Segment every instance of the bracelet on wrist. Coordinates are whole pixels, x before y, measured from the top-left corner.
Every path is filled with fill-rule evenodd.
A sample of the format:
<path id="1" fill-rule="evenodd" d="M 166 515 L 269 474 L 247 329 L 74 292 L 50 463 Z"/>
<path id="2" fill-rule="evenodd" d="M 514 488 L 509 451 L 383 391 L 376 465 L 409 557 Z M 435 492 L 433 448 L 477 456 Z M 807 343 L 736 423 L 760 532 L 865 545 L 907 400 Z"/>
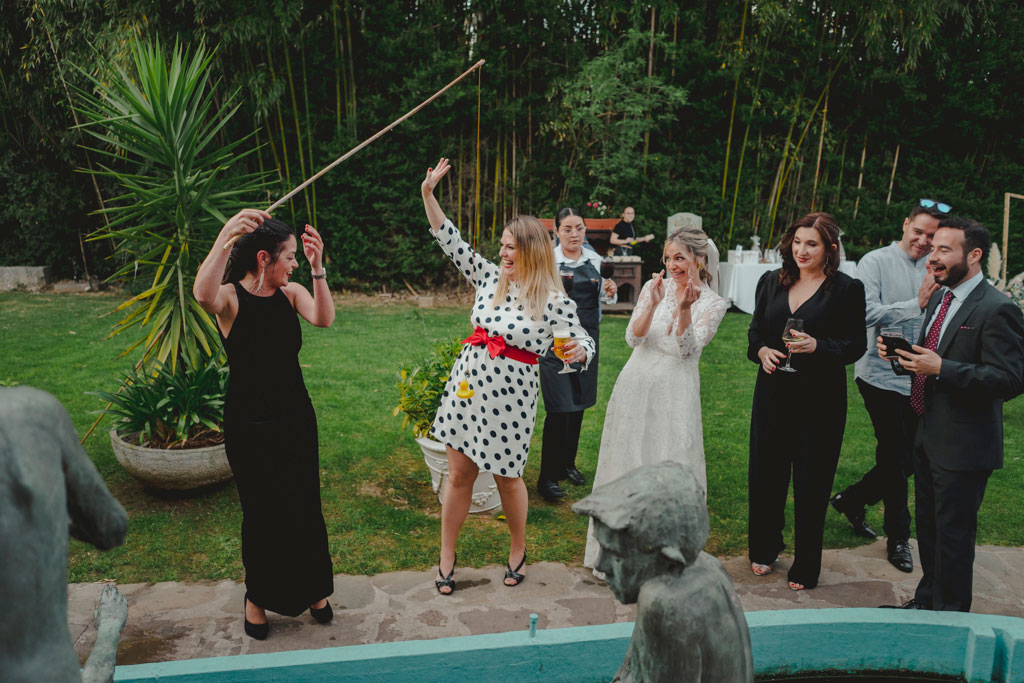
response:
<path id="1" fill-rule="evenodd" d="M 325 279 L 326 277 L 326 270 L 324 267 L 321 272 L 318 274 L 313 273 L 312 278 L 314 279 Z"/>

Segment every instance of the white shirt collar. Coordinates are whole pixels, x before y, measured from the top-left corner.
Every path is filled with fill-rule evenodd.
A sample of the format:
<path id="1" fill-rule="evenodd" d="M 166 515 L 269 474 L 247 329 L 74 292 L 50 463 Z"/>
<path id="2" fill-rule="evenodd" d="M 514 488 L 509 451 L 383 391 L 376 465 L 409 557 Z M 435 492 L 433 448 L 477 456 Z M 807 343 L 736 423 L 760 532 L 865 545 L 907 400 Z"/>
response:
<path id="1" fill-rule="evenodd" d="M 947 290 L 952 292 L 955 300 L 964 301 L 981 282 L 983 278 L 983 274 L 980 270 L 976 275 L 962 282 L 954 288 L 947 288 Z"/>

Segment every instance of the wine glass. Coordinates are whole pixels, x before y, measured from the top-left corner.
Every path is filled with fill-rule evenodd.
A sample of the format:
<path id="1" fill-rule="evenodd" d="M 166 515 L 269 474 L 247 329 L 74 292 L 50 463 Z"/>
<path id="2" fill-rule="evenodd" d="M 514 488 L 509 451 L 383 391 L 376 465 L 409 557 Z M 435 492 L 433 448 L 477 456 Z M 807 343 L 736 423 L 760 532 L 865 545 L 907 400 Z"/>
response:
<path id="1" fill-rule="evenodd" d="M 603 260 L 600 267 L 600 274 L 602 278 L 607 279 L 611 279 L 614 274 L 615 263 L 607 260 Z"/>
<path id="2" fill-rule="evenodd" d="M 566 295 L 569 296 L 573 286 L 574 278 L 574 273 L 570 270 L 562 269 L 559 273 Z"/>
<path id="3" fill-rule="evenodd" d="M 789 318 L 786 323 L 782 336 L 782 340 L 788 344 L 799 340 L 793 333 L 796 332 L 803 333 L 803 320 L 798 318 Z M 791 360 L 792 350 L 788 349 L 786 362 L 784 366 L 780 366 L 776 369 L 786 372 L 796 372 L 796 369 L 791 367 Z"/>
<path id="4" fill-rule="evenodd" d="M 553 331 L 554 338 L 553 347 L 555 355 L 563 361 L 563 368 L 557 374 L 570 374 L 577 371 L 570 366 L 568 359 L 568 353 L 565 348 L 565 344 L 571 340 L 571 333 L 569 329 L 565 328 L 560 328 Z"/>

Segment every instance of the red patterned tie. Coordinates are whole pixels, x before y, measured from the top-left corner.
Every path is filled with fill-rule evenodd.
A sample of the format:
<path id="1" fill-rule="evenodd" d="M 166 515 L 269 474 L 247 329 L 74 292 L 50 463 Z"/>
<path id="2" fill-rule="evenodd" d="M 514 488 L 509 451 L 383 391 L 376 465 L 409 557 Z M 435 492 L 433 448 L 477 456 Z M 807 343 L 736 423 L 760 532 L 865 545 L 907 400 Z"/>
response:
<path id="1" fill-rule="evenodd" d="M 926 348 L 934 351 L 937 347 L 943 321 L 946 316 L 954 294 L 950 291 L 946 291 L 936 318 L 928 332 L 924 342 Z M 915 374 L 912 378 L 912 387 L 910 401 L 912 408 L 919 417 L 924 411 L 924 390 L 927 377 Z"/>

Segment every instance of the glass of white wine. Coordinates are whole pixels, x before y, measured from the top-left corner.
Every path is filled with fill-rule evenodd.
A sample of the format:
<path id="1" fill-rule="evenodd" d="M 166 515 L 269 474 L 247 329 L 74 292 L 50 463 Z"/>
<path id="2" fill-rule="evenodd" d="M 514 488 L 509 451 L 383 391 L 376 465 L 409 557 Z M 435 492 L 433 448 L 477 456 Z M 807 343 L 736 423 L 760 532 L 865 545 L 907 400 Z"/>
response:
<path id="1" fill-rule="evenodd" d="M 788 344 L 799 340 L 793 333 L 796 332 L 803 333 L 803 320 L 798 318 L 789 318 L 786 323 L 782 336 L 782 340 Z M 791 360 L 792 350 L 788 349 L 787 357 L 785 365 L 780 366 L 776 369 L 786 372 L 796 372 L 795 368 L 791 367 Z"/>
<path id="2" fill-rule="evenodd" d="M 553 336 L 554 334 L 553 350 L 556 356 L 563 361 L 563 367 L 558 374 L 569 374 L 577 371 L 569 365 L 568 354 L 569 352 L 565 349 L 565 345 L 571 340 L 571 333 L 569 329 L 554 329 Z"/>

